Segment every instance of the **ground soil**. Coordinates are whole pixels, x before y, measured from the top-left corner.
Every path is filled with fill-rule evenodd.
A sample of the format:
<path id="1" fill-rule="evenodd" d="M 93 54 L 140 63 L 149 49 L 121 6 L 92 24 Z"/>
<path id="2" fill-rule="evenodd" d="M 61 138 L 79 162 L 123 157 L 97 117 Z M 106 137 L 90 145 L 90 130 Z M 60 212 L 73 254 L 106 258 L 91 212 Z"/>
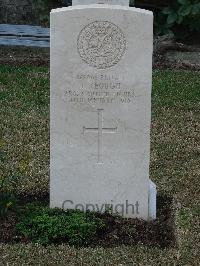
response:
<path id="1" fill-rule="evenodd" d="M 0 65 L 19 66 L 49 66 L 50 58 L 49 52 L 49 48 L 37 48 L 19 47 L 11 46 L 13 47 L 4 46 L 0 46 Z"/>
<path id="2" fill-rule="evenodd" d="M 123 219 L 120 217 L 115 217 L 108 214 L 102 215 L 97 213 L 97 216 L 102 218 L 107 226 L 104 232 L 100 232 L 90 244 L 90 246 L 94 247 L 96 246 L 111 247 L 123 245 L 136 245 L 138 244 L 150 246 L 157 246 L 161 248 L 172 247 L 176 245 L 173 217 L 172 199 L 165 197 L 158 197 L 158 215 L 157 220 L 149 222 L 137 219 Z M 6 219 L 0 219 L 0 243 L 16 243 L 20 242 L 22 243 L 30 241 L 16 234 L 15 229 L 15 225 L 17 224 L 18 220 L 17 212 L 10 212 Z"/>

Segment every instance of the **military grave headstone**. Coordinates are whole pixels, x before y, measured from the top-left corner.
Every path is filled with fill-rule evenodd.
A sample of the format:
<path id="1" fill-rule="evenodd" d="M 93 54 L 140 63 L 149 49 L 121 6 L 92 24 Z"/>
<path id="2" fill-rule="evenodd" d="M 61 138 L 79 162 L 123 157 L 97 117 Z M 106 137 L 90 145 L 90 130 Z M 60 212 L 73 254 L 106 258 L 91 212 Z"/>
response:
<path id="1" fill-rule="evenodd" d="M 153 24 L 153 17 L 152 12 L 125 6 L 96 4 L 91 6 L 88 2 L 101 2 L 87 0 L 88 5 L 75 6 L 53 10 L 51 14 L 51 152 L 50 187 L 50 206 L 68 209 L 77 209 L 104 212 L 105 210 L 131 218 L 154 219 L 156 215 L 156 188 L 149 177 L 151 104 Z M 121 2 L 112 0 L 108 2 Z"/>

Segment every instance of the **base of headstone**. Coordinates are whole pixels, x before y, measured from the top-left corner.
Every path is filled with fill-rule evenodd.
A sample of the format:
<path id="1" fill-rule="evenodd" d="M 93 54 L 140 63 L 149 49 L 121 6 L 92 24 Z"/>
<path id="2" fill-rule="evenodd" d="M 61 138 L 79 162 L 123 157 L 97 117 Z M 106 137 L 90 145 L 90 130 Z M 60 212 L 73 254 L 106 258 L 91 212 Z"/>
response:
<path id="1" fill-rule="evenodd" d="M 149 189 L 149 219 L 151 220 L 155 220 L 156 218 L 156 213 L 157 197 L 157 192 L 156 185 L 151 181 L 150 180 Z"/>

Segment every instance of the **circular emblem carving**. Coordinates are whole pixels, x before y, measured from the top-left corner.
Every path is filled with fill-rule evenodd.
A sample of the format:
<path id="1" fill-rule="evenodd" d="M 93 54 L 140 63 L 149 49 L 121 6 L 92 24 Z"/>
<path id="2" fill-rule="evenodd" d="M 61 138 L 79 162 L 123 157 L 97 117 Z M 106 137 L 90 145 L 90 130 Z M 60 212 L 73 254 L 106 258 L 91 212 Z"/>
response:
<path id="1" fill-rule="evenodd" d="M 91 66 L 95 67 L 99 69 L 105 69 L 110 67 L 118 63 L 125 52 L 126 48 L 126 40 L 124 35 L 121 29 L 116 25 L 110 22 L 104 21 L 96 21 L 89 24 L 83 28 L 78 37 L 77 45 L 80 56 L 84 62 Z"/>

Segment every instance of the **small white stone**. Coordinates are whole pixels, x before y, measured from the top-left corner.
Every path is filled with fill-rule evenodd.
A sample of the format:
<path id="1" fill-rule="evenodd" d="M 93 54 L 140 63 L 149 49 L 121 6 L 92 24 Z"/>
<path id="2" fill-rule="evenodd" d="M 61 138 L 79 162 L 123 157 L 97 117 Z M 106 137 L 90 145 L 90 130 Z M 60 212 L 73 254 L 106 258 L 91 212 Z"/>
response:
<path id="1" fill-rule="evenodd" d="M 156 219 L 157 207 L 157 192 L 156 185 L 151 181 L 150 180 L 149 189 L 149 219 L 154 220 Z"/>

